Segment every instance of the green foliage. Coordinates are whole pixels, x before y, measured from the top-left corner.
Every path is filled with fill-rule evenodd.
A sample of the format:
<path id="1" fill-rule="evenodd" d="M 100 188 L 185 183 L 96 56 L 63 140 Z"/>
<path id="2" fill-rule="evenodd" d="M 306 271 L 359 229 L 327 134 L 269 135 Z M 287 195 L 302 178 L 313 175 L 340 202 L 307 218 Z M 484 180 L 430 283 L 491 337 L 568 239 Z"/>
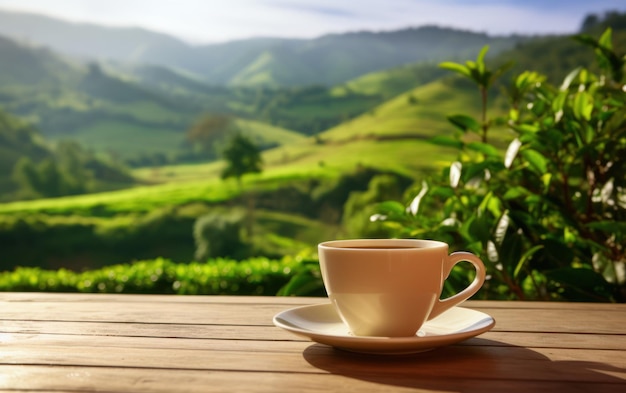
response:
<path id="1" fill-rule="evenodd" d="M 302 257 L 286 257 L 280 260 L 274 260 L 258 257 L 242 261 L 220 258 L 212 259 L 205 263 L 176 264 L 167 259 L 144 260 L 128 264 L 115 265 L 96 270 L 92 270 L 79 273 L 64 269 L 54 271 L 46 270 L 37 267 L 31 268 L 21 267 L 11 271 L 0 273 L 0 291 L 90 292 L 103 293 L 148 293 L 192 295 L 276 295 L 295 273 L 301 268 Z"/>
<path id="2" fill-rule="evenodd" d="M 277 293 L 278 296 L 310 296 L 327 297 L 327 295 L 321 275 L 319 267 L 319 262 L 317 258 L 302 258 L 298 266 L 293 269 L 293 273 L 290 279 Z"/>
<path id="3" fill-rule="evenodd" d="M 146 213 L 140 210 L 105 217 L 71 215 L 71 210 L 64 215 L 51 215 L 38 213 L 0 214 L 0 270 L 10 270 L 18 266 L 37 266 L 48 269 L 65 268 L 77 270 L 88 269 L 135 260 L 163 257 L 180 262 L 194 261 L 194 253 L 199 247 L 198 235 L 199 217 L 209 214 L 218 222 L 229 228 L 236 226 L 243 228 L 243 217 L 237 217 L 241 209 L 230 207 L 221 207 L 200 203 L 175 206 L 162 206 Z M 226 230 L 208 234 L 205 243 L 212 255 L 240 260 L 254 256 L 264 256 L 274 258 L 295 254 L 333 236 L 337 230 L 334 224 L 328 224 L 290 212 L 267 211 L 267 202 L 278 203 L 291 199 L 279 189 L 272 194 L 263 195 L 267 200 L 259 201 L 260 206 L 254 212 L 254 234 L 241 240 L 241 234 Z M 205 260 L 208 256 L 200 255 L 195 260 Z M 210 244 L 209 236 L 218 236 Z M 197 230 L 194 236 L 194 224 Z"/>
<path id="4" fill-rule="evenodd" d="M 246 252 L 244 244 L 242 240 L 241 233 L 244 223 L 245 215 L 243 211 L 236 209 L 227 210 L 223 209 L 212 209 L 214 210 L 198 218 L 194 224 L 193 230 L 193 234 L 196 246 L 195 258 L 198 260 L 205 260 L 211 257 L 218 257 L 229 256 L 237 258 Z"/>
<path id="5" fill-rule="evenodd" d="M 510 105 L 506 118 L 488 119 L 485 105 L 482 118 L 477 121 L 466 115 L 450 117 L 450 122 L 464 133 L 480 131 L 481 142 L 467 142 L 462 133 L 455 136 L 459 150 L 458 158 L 442 174 L 423 181 L 407 209 L 402 203 L 391 201 L 378 204 L 378 217 L 392 236 L 436 238 L 450 243 L 453 249 L 464 249 L 478 254 L 487 264 L 489 277 L 482 289 L 482 297 L 500 299 L 558 299 L 592 301 L 626 301 L 625 252 L 626 192 L 626 90 L 623 78 L 625 57 L 614 52 L 610 43 L 611 31 L 607 30 L 598 40 L 585 36 L 577 36 L 578 40 L 594 48 L 599 61 L 600 75 L 579 66 L 558 87 L 549 84 L 543 74 L 527 71 L 516 76 L 508 90 Z M 490 71 L 482 61 L 484 49 L 476 61 L 464 64 L 444 63 L 443 67 L 456 71 L 479 86 L 482 98 L 497 71 Z M 508 124 L 513 139 L 504 153 L 488 143 L 487 136 L 495 124 Z M 468 280 L 467 271 L 456 270 L 451 280 Z"/>
<path id="6" fill-rule="evenodd" d="M 362 238 L 381 237 L 384 233 L 380 228 L 379 222 L 369 219 L 375 212 L 374 204 L 380 202 L 387 200 L 400 198 L 406 185 L 402 178 L 388 174 L 375 175 L 370 181 L 366 191 L 353 191 L 344 205 L 342 221 L 344 231 L 348 237 Z"/>
<path id="7" fill-rule="evenodd" d="M 488 92 L 495 80 L 501 76 L 506 70 L 512 66 L 512 63 L 508 63 L 493 70 L 489 69 L 485 63 L 485 57 L 488 51 L 489 47 L 485 45 L 478 55 L 476 61 L 468 61 L 464 64 L 449 62 L 440 63 L 441 67 L 455 72 L 473 81 L 479 88 L 483 110 L 482 113 L 481 121 L 479 122 L 468 116 L 464 115 L 457 115 L 449 117 L 451 123 L 464 132 L 470 131 L 480 135 L 482 143 L 487 143 L 487 133 L 490 126 L 487 117 L 487 108 Z"/>
<path id="8" fill-rule="evenodd" d="M 206 156 L 205 159 L 216 159 L 219 155 L 219 144 L 223 142 L 230 133 L 236 132 L 236 127 L 232 116 L 220 114 L 214 115 L 206 115 L 202 117 L 191 126 L 187 132 L 186 137 L 187 141 L 194 145 L 198 145 Z"/>
<path id="9" fill-rule="evenodd" d="M 83 149 L 78 143 L 69 141 L 60 141 L 52 148 L 35 128 L 5 113 L 0 110 L 0 191 L 1 199 L 26 199 L 81 194 L 118 186 L 131 184 L 135 181 L 127 172 L 125 168 L 101 159 Z"/>
<path id="10" fill-rule="evenodd" d="M 253 141 L 241 133 L 237 133 L 232 138 L 224 150 L 223 155 L 226 161 L 226 165 L 221 175 L 224 180 L 230 177 L 235 177 L 240 184 L 241 177 L 248 173 L 260 173 L 262 170 L 262 159 L 260 151 Z"/>
<path id="11" fill-rule="evenodd" d="M 92 176 L 89 170 L 76 161 L 70 161 L 74 158 L 69 154 L 61 157 L 70 162 L 68 167 L 51 157 L 44 159 L 37 166 L 26 156 L 22 157 L 16 164 L 13 170 L 12 177 L 19 186 L 21 191 L 24 196 L 37 197 L 56 197 L 64 195 L 71 195 L 84 193 L 91 189 L 92 183 Z"/>
<path id="12" fill-rule="evenodd" d="M 193 259 L 193 243 L 192 228 L 197 214 L 191 209 L 182 206 L 161 208 L 146 214 L 134 214 L 120 215 L 108 218 L 72 216 L 53 216 L 37 214 L 0 215 L 0 243 L 3 251 L 0 257 L 0 270 L 12 269 L 17 265 L 56 268 L 63 267 L 76 269 L 89 268 L 126 261 L 159 256 L 171 258 L 181 261 L 189 261 Z"/>

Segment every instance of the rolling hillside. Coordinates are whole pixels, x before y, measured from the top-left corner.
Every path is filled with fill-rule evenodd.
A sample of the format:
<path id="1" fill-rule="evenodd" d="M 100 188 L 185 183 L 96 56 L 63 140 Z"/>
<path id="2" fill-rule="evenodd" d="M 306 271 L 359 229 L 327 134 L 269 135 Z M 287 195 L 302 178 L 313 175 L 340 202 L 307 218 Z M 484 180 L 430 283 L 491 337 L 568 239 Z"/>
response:
<path id="1" fill-rule="evenodd" d="M 175 155 L 182 147 L 185 130 L 203 113 L 228 113 L 240 119 L 237 124 L 252 134 L 263 146 L 286 145 L 267 155 L 273 163 L 287 163 L 307 159 L 318 165 L 329 162 L 318 151 L 323 148 L 329 153 L 335 146 L 385 140 L 422 140 L 449 129 L 445 119 L 446 113 L 475 111 L 477 96 L 445 88 L 447 83 L 455 83 L 433 62 L 420 62 L 366 74 L 330 88 L 315 86 L 274 89 L 265 87 L 228 87 L 212 85 L 195 73 L 162 65 L 122 64 L 109 61 L 102 63 L 72 61 L 43 48 L 2 38 L 0 47 L 0 104 L 6 111 L 24 118 L 38 127 L 45 136 L 55 141 L 70 138 L 97 152 L 110 153 L 122 158 L 150 155 Z M 280 44 L 280 50 L 270 52 L 256 64 L 236 55 L 242 47 L 254 53 L 254 45 L 278 45 L 280 40 L 261 40 L 233 45 L 222 44 L 219 50 L 230 51 L 229 61 L 255 65 L 246 72 L 247 76 L 273 75 L 269 66 L 282 56 L 291 56 L 280 63 L 285 75 L 303 58 L 292 53 L 291 45 L 303 44 L 298 51 L 317 54 L 330 63 L 336 48 L 343 48 L 355 61 L 361 57 L 364 42 L 369 42 L 373 48 L 393 42 L 408 57 L 416 34 L 467 45 L 446 61 L 466 53 L 466 58 L 473 58 L 477 52 L 470 43 L 482 43 L 480 35 L 465 34 L 467 41 L 457 41 L 460 33 L 436 28 L 422 28 L 388 33 L 356 33 L 324 37 L 305 43 L 293 41 Z M 534 40 L 517 44 L 515 48 L 490 58 L 494 64 L 513 59 L 522 69 L 535 69 L 560 79 L 576 65 L 591 64 L 594 53 L 566 37 L 539 37 Z M 618 47 L 623 44 L 624 30 L 615 30 L 614 35 Z M 317 137 L 305 139 L 289 130 Z M 370 153 L 359 156 L 360 160 L 373 158 Z M 497 46 L 488 53 L 492 55 L 502 47 Z M 270 73 L 254 73 L 261 68 Z M 272 130 L 280 130 L 275 137 Z"/>
<path id="2" fill-rule="evenodd" d="M 176 73 L 165 68 L 154 66 L 141 68 L 141 79 L 93 62 L 86 64 L 70 61 L 44 48 L 23 44 L 0 37 L 0 108 L 31 123 L 39 129 L 45 137 L 53 141 L 72 139 L 97 152 L 112 153 L 123 159 L 143 155 L 173 155 L 180 151 L 185 140 L 185 132 L 198 116 L 206 112 L 215 113 L 229 112 L 250 118 L 254 113 L 254 95 L 248 91 L 210 86 L 187 75 Z M 280 128 L 262 124 L 258 120 L 254 122 L 244 122 L 246 131 L 252 133 L 264 146 L 281 144 L 294 139 L 297 135 L 286 137 L 289 132 L 281 128 L 282 135 L 276 136 L 267 130 Z M 268 92 L 272 97 L 277 93 Z"/>
<path id="3" fill-rule="evenodd" d="M 446 114 L 458 112 L 460 108 L 467 113 L 477 113 L 479 109 L 479 94 L 472 89 L 459 89 L 451 83 L 457 79 L 453 77 L 441 79 L 413 89 L 397 96 L 361 115 L 319 134 L 316 138 L 274 149 L 266 153 L 266 160 L 276 171 L 286 171 L 287 167 L 294 168 L 307 166 L 329 168 L 339 171 L 350 170 L 357 166 L 370 166 L 405 174 L 414 177 L 448 164 L 454 156 L 454 152 L 431 144 L 428 140 L 434 136 L 453 133 L 453 129 L 446 119 Z"/>

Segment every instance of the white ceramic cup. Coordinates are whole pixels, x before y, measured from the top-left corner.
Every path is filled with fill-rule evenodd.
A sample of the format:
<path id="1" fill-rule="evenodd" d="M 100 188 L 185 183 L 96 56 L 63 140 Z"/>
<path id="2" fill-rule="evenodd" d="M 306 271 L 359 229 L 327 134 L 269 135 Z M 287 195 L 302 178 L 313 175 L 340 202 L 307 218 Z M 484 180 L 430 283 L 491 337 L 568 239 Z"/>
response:
<path id="1" fill-rule="evenodd" d="M 448 255 L 448 244 L 439 241 L 406 239 L 357 239 L 329 241 L 319 244 L 318 249 L 322 276 L 327 293 L 332 303 L 352 334 L 359 336 L 373 336 L 398 337 L 413 336 L 426 321 L 463 302 L 477 292 L 484 283 L 486 273 L 484 265 L 478 257 L 468 252 L 456 252 Z M 468 261 L 475 267 L 476 275 L 472 283 L 462 291 L 444 300 L 440 299 L 443 286 L 453 267 L 461 261 Z"/>

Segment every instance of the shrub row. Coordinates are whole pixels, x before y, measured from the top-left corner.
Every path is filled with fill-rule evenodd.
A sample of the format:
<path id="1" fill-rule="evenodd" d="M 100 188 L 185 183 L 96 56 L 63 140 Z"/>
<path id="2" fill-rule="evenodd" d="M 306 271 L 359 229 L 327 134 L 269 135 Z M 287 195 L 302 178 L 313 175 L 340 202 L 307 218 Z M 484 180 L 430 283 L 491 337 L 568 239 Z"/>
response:
<path id="1" fill-rule="evenodd" d="M 239 261 L 227 259 L 212 259 L 205 263 L 178 264 L 163 258 L 109 266 L 104 268 L 82 272 L 74 272 L 66 269 L 54 270 L 46 270 L 35 267 L 19 267 L 12 271 L 0 273 L 0 291 L 28 291 L 65 292 L 169 294 L 194 295 L 275 295 L 294 277 L 298 275 L 307 261 L 300 256 L 272 260 L 260 257 Z"/>

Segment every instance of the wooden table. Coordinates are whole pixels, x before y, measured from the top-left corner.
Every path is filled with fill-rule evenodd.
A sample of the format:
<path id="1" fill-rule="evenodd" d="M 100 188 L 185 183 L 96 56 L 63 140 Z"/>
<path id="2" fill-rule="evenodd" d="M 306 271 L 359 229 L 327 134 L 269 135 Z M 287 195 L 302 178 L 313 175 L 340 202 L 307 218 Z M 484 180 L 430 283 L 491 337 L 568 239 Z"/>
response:
<path id="1" fill-rule="evenodd" d="M 468 301 L 463 306 L 487 313 L 496 319 L 496 325 L 491 331 L 457 344 L 410 356 L 393 357 L 354 354 L 311 342 L 273 326 L 272 318 L 276 313 L 295 306 L 328 301 L 317 298 L 238 297 L 16 293 L 0 293 L 0 391 L 107 392 L 329 392 L 384 392 L 407 391 L 452 392 L 626 392 L 626 304 L 595 304 Z"/>

